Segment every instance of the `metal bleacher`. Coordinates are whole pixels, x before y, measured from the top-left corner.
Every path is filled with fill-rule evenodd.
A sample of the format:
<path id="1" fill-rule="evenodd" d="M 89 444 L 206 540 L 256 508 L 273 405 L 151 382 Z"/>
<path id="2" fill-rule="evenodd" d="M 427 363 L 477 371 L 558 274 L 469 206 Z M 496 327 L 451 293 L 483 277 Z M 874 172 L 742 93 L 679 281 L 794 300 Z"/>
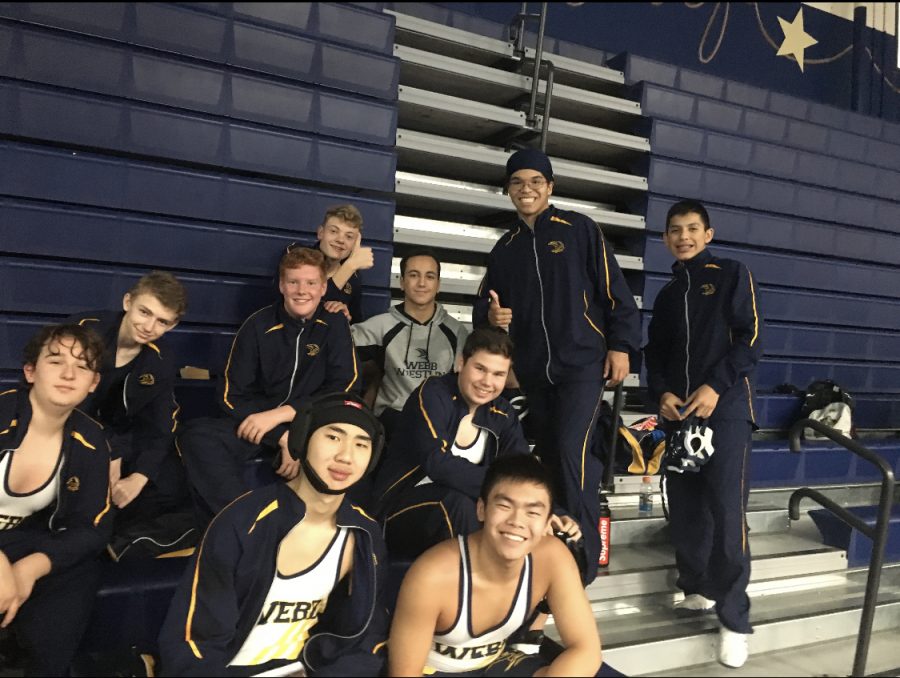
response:
<path id="1" fill-rule="evenodd" d="M 533 80 L 527 67 L 534 51 L 517 60 L 510 42 L 449 27 L 408 13 L 413 8 L 399 4 L 388 10 L 396 19 L 394 54 L 401 59 L 395 197 L 397 206 L 394 224 L 395 257 L 392 263 L 392 288 L 399 297 L 399 260 L 412 244 L 435 247 L 443 261 L 440 299 L 457 319 L 471 323 L 471 303 L 485 272 L 486 255 L 513 220 L 512 208 L 500 185 L 512 144 L 533 141 L 540 126 L 528 127 L 525 111 Z M 632 209 L 646 192 L 647 180 L 639 173 L 650 147 L 648 139 L 638 133 L 642 121 L 640 104 L 628 96 L 621 72 L 567 58 L 556 64 L 558 77 L 554 89 L 546 144 L 557 176 L 553 204 L 592 216 L 614 244 L 619 265 L 634 276 L 644 269 L 638 243 L 643 240 L 644 218 Z M 632 374 L 625 384 L 636 388 L 638 375 Z M 635 276 L 634 287 L 639 304 L 640 281 Z"/>
<path id="2" fill-rule="evenodd" d="M 765 357 L 758 371 L 757 420 L 763 428 L 752 452 L 749 522 L 753 572 L 750 588 L 755 629 L 745 675 L 794 671 L 809 675 L 849 670 L 866 575 L 864 567 L 848 566 L 846 548 L 826 546 L 809 517 L 790 521 L 786 503 L 794 487 L 812 485 L 843 506 L 874 503 L 878 487 L 877 470 L 830 443 L 808 444 L 802 454 L 792 453 L 781 435 L 799 418 L 800 398 L 773 392 L 784 382 L 803 388 L 815 379 L 832 378 L 855 395 L 855 423 L 892 468 L 900 470 L 900 397 L 900 320 L 897 235 L 899 222 L 897 130 L 806 105 L 801 101 L 632 56 L 617 57 L 610 67 L 553 53 L 557 82 L 641 104 L 637 109 L 615 104 L 598 115 L 596 106 L 573 113 L 566 107 L 579 97 L 553 96 L 547 146 L 558 177 L 560 200 L 572 198 L 602 224 L 643 307 L 644 333 L 652 313 L 652 301 L 670 276 L 671 258 L 659 239 L 668 206 L 682 196 L 706 201 L 716 230 L 714 252 L 746 262 L 757 280 L 765 329 Z M 397 55 L 410 58 L 401 65 L 395 252 L 401 256 L 407 243 L 425 242 L 446 252 L 450 262 L 443 284 L 453 313 L 468 320 L 465 291 L 474 289 L 497 226 L 504 225 L 492 209 L 508 209 L 498 188 L 510 130 L 524 126 L 525 113 L 505 106 L 526 89 L 527 77 L 517 73 L 501 26 L 448 10 L 405 9 L 395 4 Z M 674 563 L 665 520 L 657 505 L 649 518 L 636 510 L 639 477 L 619 476 L 614 480 L 611 566 L 588 589 L 609 664 L 629 675 L 721 675 L 714 661 L 715 617 L 684 619 L 672 614 Z M 892 641 L 900 624 L 900 568 L 885 565 L 872 640 L 870 671 L 897 667 Z M 590 133 L 581 128 L 588 114 L 607 119 L 607 130 Z M 498 84 L 490 97 L 477 94 L 494 76 Z M 630 230 L 627 222 L 643 213 L 647 221 Z"/>

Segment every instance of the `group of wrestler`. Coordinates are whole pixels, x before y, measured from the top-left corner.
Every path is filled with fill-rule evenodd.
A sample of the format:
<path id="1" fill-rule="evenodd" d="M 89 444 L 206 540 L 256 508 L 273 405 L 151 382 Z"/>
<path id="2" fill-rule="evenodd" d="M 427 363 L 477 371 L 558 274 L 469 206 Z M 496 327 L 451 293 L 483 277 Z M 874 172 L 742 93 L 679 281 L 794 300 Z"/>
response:
<path id="1" fill-rule="evenodd" d="M 122 310 L 82 313 L 39 331 L 25 347 L 22 385 L 0 394 L 0 628 L 25 656 L 25 675 L 67 675 L 88 622 L 104 548 L 117 560 L 140 541 L 175 547 L 139 530 L 186 505 L 204 534 L 195 547 L 159 635 L 159 665 L 165 675 L 620 675 L 602 661 L 599 633 L 584 588 L 598 574 L 601 461 L 593 440 L 604 387 L 623 381 L 641 344 L 640 316 L 632 293 L 599 226 L 588 217 L 550 204 L 555 182 L 549 157 L 526 148 L 509 157 L 504 184 L 518 217 L 493 248 L 474 308 L 472 332 L 437 303 L 442 263 L 431 249 L 413 249 L 400 262 L 403 301 L 383 314 L 361 321 L 359 271 L 373 266 L 373 250 L 362 245 L 362 215 L 350 204 L 327 210 L 314 243 L 288 245 L 278 264 L 278 300 L 248 316 L 233 339 L 217 391 L 220 415 L 179 423 L 174 391 L 176 359 L 163 338 L 187 312 L 186 290 L 171 273 L 150 272 L 124 295 Z M 672 280 L 658 293 L 644 351 L 650 396 L 668 430 L 695 415 L 712 426 L 716 453 L 698 473 L 670 473 L 668 495 L 683 611 L 716 611 L 720 620 L 719 661 L 738 667 L 748 658 L 750 558 L 746 532 L 747 466 L 753 420 L 754 370 L 760 355 L 760 321 L 753 279 L 744 265 L 709 253 L 713 230 L 703 204 L 686 199 L 671 206 L 662 238 L 675 260 Z M 512 387 L 526 396 L 533 452 L 508 396 Z M 396 602 L 387 599 L 389 575 L 407 566 Z M 559 642 L 542 636 L 548 613 L 552 615 Z M 578 565 L 566 543 L 582 542 L 585 557 Z"/>

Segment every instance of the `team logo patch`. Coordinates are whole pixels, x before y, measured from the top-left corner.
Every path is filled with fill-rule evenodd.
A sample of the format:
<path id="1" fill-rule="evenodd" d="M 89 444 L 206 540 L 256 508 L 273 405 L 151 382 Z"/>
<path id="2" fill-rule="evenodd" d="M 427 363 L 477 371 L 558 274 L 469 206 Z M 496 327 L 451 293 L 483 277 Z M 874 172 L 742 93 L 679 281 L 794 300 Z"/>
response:
<path id="1" fill-rule="evenodd" d="M 715 293 L 716 289 L 714 285 L 710 283 L 707 283 L 700 286 L 701 295 L 705 296 L 709 296 Z"/>
<path id="2" fill-rule="evenodd" d="M 346 283 L 342 290 L 343 292 L 344 293 L 348 295 L 352 294 L 352 288 L 353 290 L 351 283 L 347 282 L 349 283 Z"/>
<path id="3" fill-rule="evenodd" d="M 66 485 L 67 490 L 71 492 L 77 492 L 80 488 L 80 479 L 76 476 L 72 476 L 67 480 Z"/>
<path id="4" fill-rule="evenodd" d="M 139 376 L 138 381 L 140 385 L 147 386 L 151 386 L 155 384 L 155 379 L 154 374 L 146 373 Z"/>
<path id="5" fill-rule="evenodd" d="M 562 241 L 554 240 L 547 243 L 550 249 L 551 253 L 556 254 L 562 253 L 565 249 L 565 245 Z"/>
<path id="6" fill-rule="evenodd" d="M 320 350 L 319 345 L 315 344 L 307 344 L 306 347 L 308 356 L 313 357 L 319 354 Z"/>

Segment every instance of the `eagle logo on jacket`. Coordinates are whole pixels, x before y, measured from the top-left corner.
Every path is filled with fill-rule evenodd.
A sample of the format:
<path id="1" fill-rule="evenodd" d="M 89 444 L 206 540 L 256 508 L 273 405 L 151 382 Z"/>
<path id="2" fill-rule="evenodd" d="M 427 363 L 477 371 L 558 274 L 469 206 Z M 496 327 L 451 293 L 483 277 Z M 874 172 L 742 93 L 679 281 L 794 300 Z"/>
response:
<path id="1" fill-rule="evenodd" d="M 155 378 L 153 374 L 149 373 L 144 373 L 139 376 L 138 379 L 139 384 L 143 386 L 151 386 L 155 384 Z"/>
<path id="2" fill-rule="evenodd" d="M 319 345 L 315 344 L 306 344 L 307 356 L 313 357 L 319 354 L 320 350 Z"/>
<path id="3" fill-rule="evenodd" d="M 565 249 L 565 244 L 561 241 L 556 240 L 552 240 L 547 243 L 550 249 L 551 253 L 556 254 L 562 253 Z"/>
<path id="4" fill-rule="evenodd" d="M 701 285 L 700 289 L 701 295 L 705 296 L 709 296 L 713 295 L 716 291 L 715 285 L 710 283 L 706 283 Z"/>

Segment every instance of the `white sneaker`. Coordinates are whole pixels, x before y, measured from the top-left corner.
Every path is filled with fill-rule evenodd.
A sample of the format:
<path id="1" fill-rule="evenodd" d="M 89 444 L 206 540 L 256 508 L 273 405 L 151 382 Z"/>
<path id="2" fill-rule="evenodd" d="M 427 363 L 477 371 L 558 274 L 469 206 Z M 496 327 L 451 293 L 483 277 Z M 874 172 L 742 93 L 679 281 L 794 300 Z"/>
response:
<path id="1" fill-rule="evenodd" d="M 718 661 L 724 665 L 733 668 L 739 668 L 744 665 L 748 657 L 748 634 L 738 633 L 724 627 L 721 627 L 719 635 L 718 652 Z"/>
<path id="2" fill-rule="evenodd" d="M 715 606 L 715 601 L 707 598 L 699 594 L 689 594 L 681 601 L 674 604 L 674 609 L 679 610 L 705 611 L 713 609 Z"/>

